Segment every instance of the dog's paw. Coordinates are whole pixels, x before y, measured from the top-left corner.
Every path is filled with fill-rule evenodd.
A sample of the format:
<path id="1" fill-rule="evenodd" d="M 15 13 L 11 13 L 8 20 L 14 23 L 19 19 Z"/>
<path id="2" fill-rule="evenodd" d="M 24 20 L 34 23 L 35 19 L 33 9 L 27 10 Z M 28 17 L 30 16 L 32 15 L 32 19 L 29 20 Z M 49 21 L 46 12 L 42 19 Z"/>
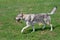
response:
<path id="1" fill-rule="evenodd" d="M 50 31 L 52 31 L 51 29 Z"/>
<path id="2" fill-rule="evenodd" d="M 23 30 L 21 30 L 21 33 L 23 33 Z"/>

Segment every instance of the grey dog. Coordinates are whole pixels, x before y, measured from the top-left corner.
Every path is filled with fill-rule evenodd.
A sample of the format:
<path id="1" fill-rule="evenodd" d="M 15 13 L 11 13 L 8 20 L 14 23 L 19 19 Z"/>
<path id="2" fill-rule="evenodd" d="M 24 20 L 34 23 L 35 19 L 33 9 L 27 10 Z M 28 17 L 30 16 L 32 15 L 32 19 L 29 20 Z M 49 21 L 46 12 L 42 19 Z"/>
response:
<path id="1" fill-rule="evenodd" d="M 54 7 L 50 13 L 46 13 L 34 14 L 25 14 L 21 13 L 17 15 L 16 20 L 18 23 L 21 19 L 22 20 L 26 21 L 26 25 L 21 31 L 21 33 L 27 28 L 31 26 L 32 26 L 33 30 L 34 33 L 35 30 L 34 25 L 35 23 L 42 24 L 44 25 L 42 29 L 44 29 L 46 24 L 50 26 L 51 27 L 50 31 L 54 30 L 53 29 L 51 22 L 51 17 L 49 16 L 55 13 L 53 12 L 55 12 L 57 7 Z"/>

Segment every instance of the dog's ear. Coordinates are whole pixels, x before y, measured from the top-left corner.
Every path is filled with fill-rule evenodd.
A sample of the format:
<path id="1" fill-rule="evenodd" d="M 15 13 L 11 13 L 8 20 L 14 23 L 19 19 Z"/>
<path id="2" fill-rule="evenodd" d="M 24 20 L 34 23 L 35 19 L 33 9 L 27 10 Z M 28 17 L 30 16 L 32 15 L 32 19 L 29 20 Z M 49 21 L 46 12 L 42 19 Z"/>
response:
<path id="1" fill-rule="evenodd" d="M 21 12 L 22 17 L 23 15 L 23 13 Z"/>

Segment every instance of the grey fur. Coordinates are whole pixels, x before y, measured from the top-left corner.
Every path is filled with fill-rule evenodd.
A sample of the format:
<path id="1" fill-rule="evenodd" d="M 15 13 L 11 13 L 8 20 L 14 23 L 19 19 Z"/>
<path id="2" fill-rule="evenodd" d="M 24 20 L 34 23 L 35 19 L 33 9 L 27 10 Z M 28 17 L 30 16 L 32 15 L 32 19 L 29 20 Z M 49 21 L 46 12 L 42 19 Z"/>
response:
<path id="1" fill-rule="evenodd" d="M 26 25 L 21 31 L 21 33 L 27 28 L 31 26 L 32 26 L 33 30 L 33 33 L 35 31 L 34 24 L 36 23 L 41 24 L 42 23 L 44 25 L 42 29 L 44 29 L 46 24 L 49 25 L 50 25 L 51 29 L 51 32 L 53 30 L 51 22 L 51 18 L 50 15 L 54 14 L 55 10 L 56 12 L 56 7 L 54 7 L 52 11 L 50 13 L 46 13 L 34 14 L 24 14 L 20 13 L 16 18 L 17 21 L 21 20 L 25 20 L 26 21 Z"/>

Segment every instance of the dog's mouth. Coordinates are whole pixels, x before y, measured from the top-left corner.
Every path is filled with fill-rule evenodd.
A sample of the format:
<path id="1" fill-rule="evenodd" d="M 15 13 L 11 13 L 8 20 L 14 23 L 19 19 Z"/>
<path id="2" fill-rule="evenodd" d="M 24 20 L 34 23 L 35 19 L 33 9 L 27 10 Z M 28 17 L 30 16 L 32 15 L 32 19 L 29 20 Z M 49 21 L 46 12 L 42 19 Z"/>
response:
<path id="1" fill-rule="evenodd" d="M 22 19 L 17 19 L 16 22 L 18 22 Z"/>
<path id="2" fill-rule="evenodd" d="M 18 22 L 22 23 L 20 18 L 19 20 L 18 18 L 18 20 L 15 21 Z"/>

